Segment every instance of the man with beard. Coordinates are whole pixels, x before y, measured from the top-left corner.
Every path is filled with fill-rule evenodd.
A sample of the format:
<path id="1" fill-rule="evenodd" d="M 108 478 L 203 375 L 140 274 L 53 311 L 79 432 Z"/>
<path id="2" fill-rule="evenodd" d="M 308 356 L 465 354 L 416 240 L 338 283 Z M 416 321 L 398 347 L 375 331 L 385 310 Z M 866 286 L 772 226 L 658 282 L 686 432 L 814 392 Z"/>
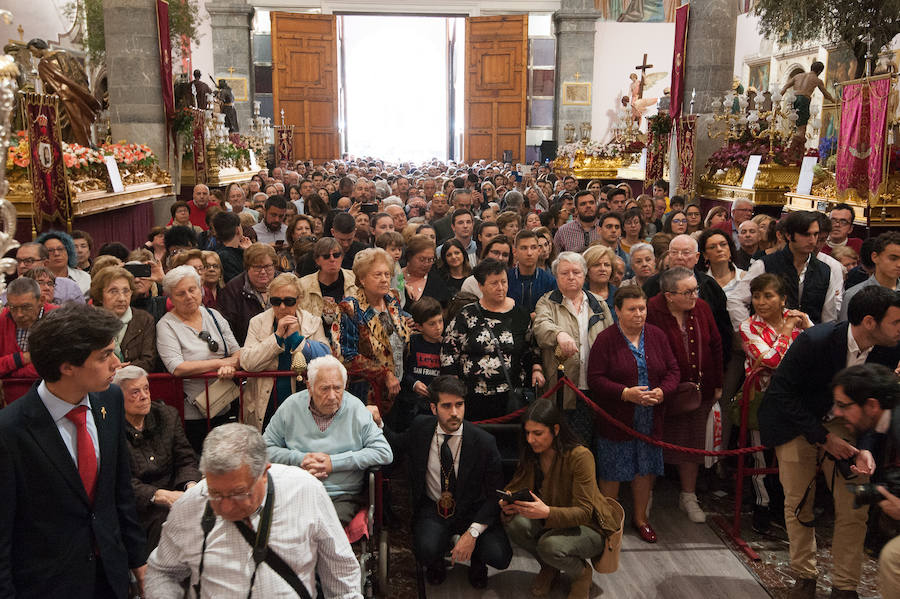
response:
<path id="1" fill-rule="evenodd" d="M 567 251 L 582 252 L 594 241 L 601 239 L 600 231 L 597 222 L 597 200 L 590 191 L 582 190 L 575 197 L 575 209 L 577 218 L 561 226 L 554 237 L 554 242 L 559 252 Z"/>
<path id="2" fill-rule="evenodd" d="M 257 242 L 273 245 L 285 241 L 287 225 L 284 223 L 287 207 L 287 202 L 283 195 L 275 195 L 268 198 L 265 203 L 265 209 L 263 221 L 251 227 L 257 233 Z"/>

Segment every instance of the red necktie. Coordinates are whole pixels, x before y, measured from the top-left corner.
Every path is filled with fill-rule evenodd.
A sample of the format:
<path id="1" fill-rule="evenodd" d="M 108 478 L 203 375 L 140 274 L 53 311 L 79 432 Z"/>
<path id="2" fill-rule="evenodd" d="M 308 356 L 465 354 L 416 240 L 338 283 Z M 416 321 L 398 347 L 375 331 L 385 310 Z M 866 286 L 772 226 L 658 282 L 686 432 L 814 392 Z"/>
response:
<path id="1" fill-rule="evenodd" d="M 97 461 L 94 444 L 86 425 L 86 418 L 87 406 L 81 405 L 74 408 L 67 413 L 65 417 L 75 424 L 77 431 L 76 447 L 78 471 L 90 502 L 93 503 L 97 471 Z"/>

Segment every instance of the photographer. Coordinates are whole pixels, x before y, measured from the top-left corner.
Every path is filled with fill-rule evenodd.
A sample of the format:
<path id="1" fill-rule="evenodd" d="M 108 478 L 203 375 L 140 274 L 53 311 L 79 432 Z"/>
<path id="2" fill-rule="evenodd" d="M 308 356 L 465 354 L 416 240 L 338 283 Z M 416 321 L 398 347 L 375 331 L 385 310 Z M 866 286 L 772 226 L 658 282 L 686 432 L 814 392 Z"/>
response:
<path id="1" fill-rule="evenodd" d="M 855 432 L 839 417 L 825 421 L 832 404 L 829 388 L 834 373 L 848 367 L 865 363 L 896 367 L 900 354 L 897 345 L 900 340 L 900 295 L 882 286 L 872 286 L 860 291 L 850 302 L 848 308 L 849 322 L 830 322 L 811 327 L 798 336 L 781 361 L 758 411 L 761 439 L 764 445 L 775 448 L 779 466 L 779 478 L 784 488 L 785 498 L 784 514 L 790 545 L 790 566 L 796 581 L 792 596 L 797 599 L 814 599 L 817 573 L 813 504 L 817 468 L 820 463 L 834 500 L 833 585 L 832 599 L 855 598 L 860 575 L 868 509 L 853 507 L 853 497 L 844 481 L 850 477 L 854 484 L 866 482 L 873 466 L 870 453 L 857 450 Z"/>
<path id="2" fill-rule="evenodd" d="M 832 382 L 834 404 L 832 409 L 835 416 L 842 418 L 860 436 L 868 432 L 889 434 L 889 443 L 895 448 L 900 447 L 900 410 L 893 409 L 900 398 L 900 384 L 895 373 L 888 368 L 877 364 L 863 364 L 844 369 L 836 375 Z M 894 520 L 900 520 L 900 470 L 888 469 L 884 476 L 885 485 L 858 485 L 853 488 L 856 504 L 869 504 L 877 502 L 882 511 Z M 878 586 L 882 597 L 900 597 L 900 537 L 895 537 L 882 548 L 879 563 Z M 868 450 L 861 449 L 859 454 L 868 460 L 873 460 Z"/>

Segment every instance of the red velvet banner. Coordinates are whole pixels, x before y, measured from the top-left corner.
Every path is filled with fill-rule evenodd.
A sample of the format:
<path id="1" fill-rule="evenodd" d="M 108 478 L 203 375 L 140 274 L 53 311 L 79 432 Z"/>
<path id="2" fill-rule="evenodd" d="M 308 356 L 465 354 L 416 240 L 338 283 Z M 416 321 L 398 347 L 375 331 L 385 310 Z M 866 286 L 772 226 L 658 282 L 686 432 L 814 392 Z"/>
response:
<path id="1" fill-rule="evenodd" d="M 276 164 L 280 164 L 283 159 L 292 164 L 294 160 L 293 142 L 294 130 L 293 126 L 276 126 L 276 137 L 275 152 Z"/>
<path id="2" fill-rule="evenodd" d="M 208 179 L 208 175 L 206 157 L 206 149 L 204 133 L 205 127 L 205 115 L 203 110 L 197 109 L 191 109 L 193 114 L 192 140 L 193 152 L 193 163 L 195 176 L 194 178 L 195 184 L 203 183 L 207 183 Z"/>
<path id="3" fill-rule="evenodd" d="M 648 127 L 647 140 L 647 151 L 646 170 L 644 187 L 645 193 L 649 193 L 655 181 L 663 178 L 664 172 L 665 164 L 668 159 L 669 141 L 669 135 L 661 136 L 657 136 L 651 127 Z"/>
<path id="4" fill-rule="evenodd" d="M 678 191 L 692 198 L 694 190 L 694 184 L 695 140 L 697 115 L 690 115 L 677 120 L 676 145 L 680 167 L 680 174 Z"/>
<path id="5" fill-rule="evenodd" d="M 684 84 L 684 72 L 686 57 L 686 47 L 689 11 L 690 4 L 684 4 L 675 10 L 675 37 L 670 98 L 671 96 L 670 114 L 673 119 L 677 119 L 681 114 L 683 106 Z"/>
<path id="6" fill-rule="evenodd" d="M 34 93 L 24 93 L 22 97 L 23 118 L 30 145 L 30 153 L 29 174 L 33 192 L 33 232 L 41 232 L 46 224 L 62 223 L 70 232 L 72 210 L 59 126 L 59 100 L 57 96 Z"/>
<path id="7" fill-rule="evenodd" d="M 171 121 L 174 117 L 175 108 L 171 53 L 171 45 L 169 25 L 169 3 L 165 0 L 156 0 L 157 14 L 157 23 L 159 47 L 160 69 L 163 100 L 167 121 Z"/>
<path id="8" fill-rule="evenodd" d="M 845 192 L 850 189 L 854 189 L 863 197 L 875 198 L 879 195 L 884 176 L 884 164 L 888 103 L 892 80 L 888 75 L 876 80 L 870 80 L 845 86 L 842 93 L 842 107 L 836 169 L 836 183 L 838 192 Z"/>

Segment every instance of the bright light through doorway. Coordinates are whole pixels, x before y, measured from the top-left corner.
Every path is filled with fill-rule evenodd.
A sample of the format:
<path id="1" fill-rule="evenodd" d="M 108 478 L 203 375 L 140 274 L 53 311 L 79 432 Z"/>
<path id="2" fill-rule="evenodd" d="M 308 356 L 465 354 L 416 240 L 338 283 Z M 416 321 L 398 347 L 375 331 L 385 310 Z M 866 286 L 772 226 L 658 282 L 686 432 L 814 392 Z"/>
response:
<path id="1" fill-rule="evenodd" d="M 448 19 L 440 17 L 368 16 L 344 15 L 343 20 L 343 40 L 344 46 L 347 150 L 355 156 L 372 156 L 384 159 L 421 161 L 433 158 L 446 159 L 448 150 L 448 98 L 447 33 Z"/>

